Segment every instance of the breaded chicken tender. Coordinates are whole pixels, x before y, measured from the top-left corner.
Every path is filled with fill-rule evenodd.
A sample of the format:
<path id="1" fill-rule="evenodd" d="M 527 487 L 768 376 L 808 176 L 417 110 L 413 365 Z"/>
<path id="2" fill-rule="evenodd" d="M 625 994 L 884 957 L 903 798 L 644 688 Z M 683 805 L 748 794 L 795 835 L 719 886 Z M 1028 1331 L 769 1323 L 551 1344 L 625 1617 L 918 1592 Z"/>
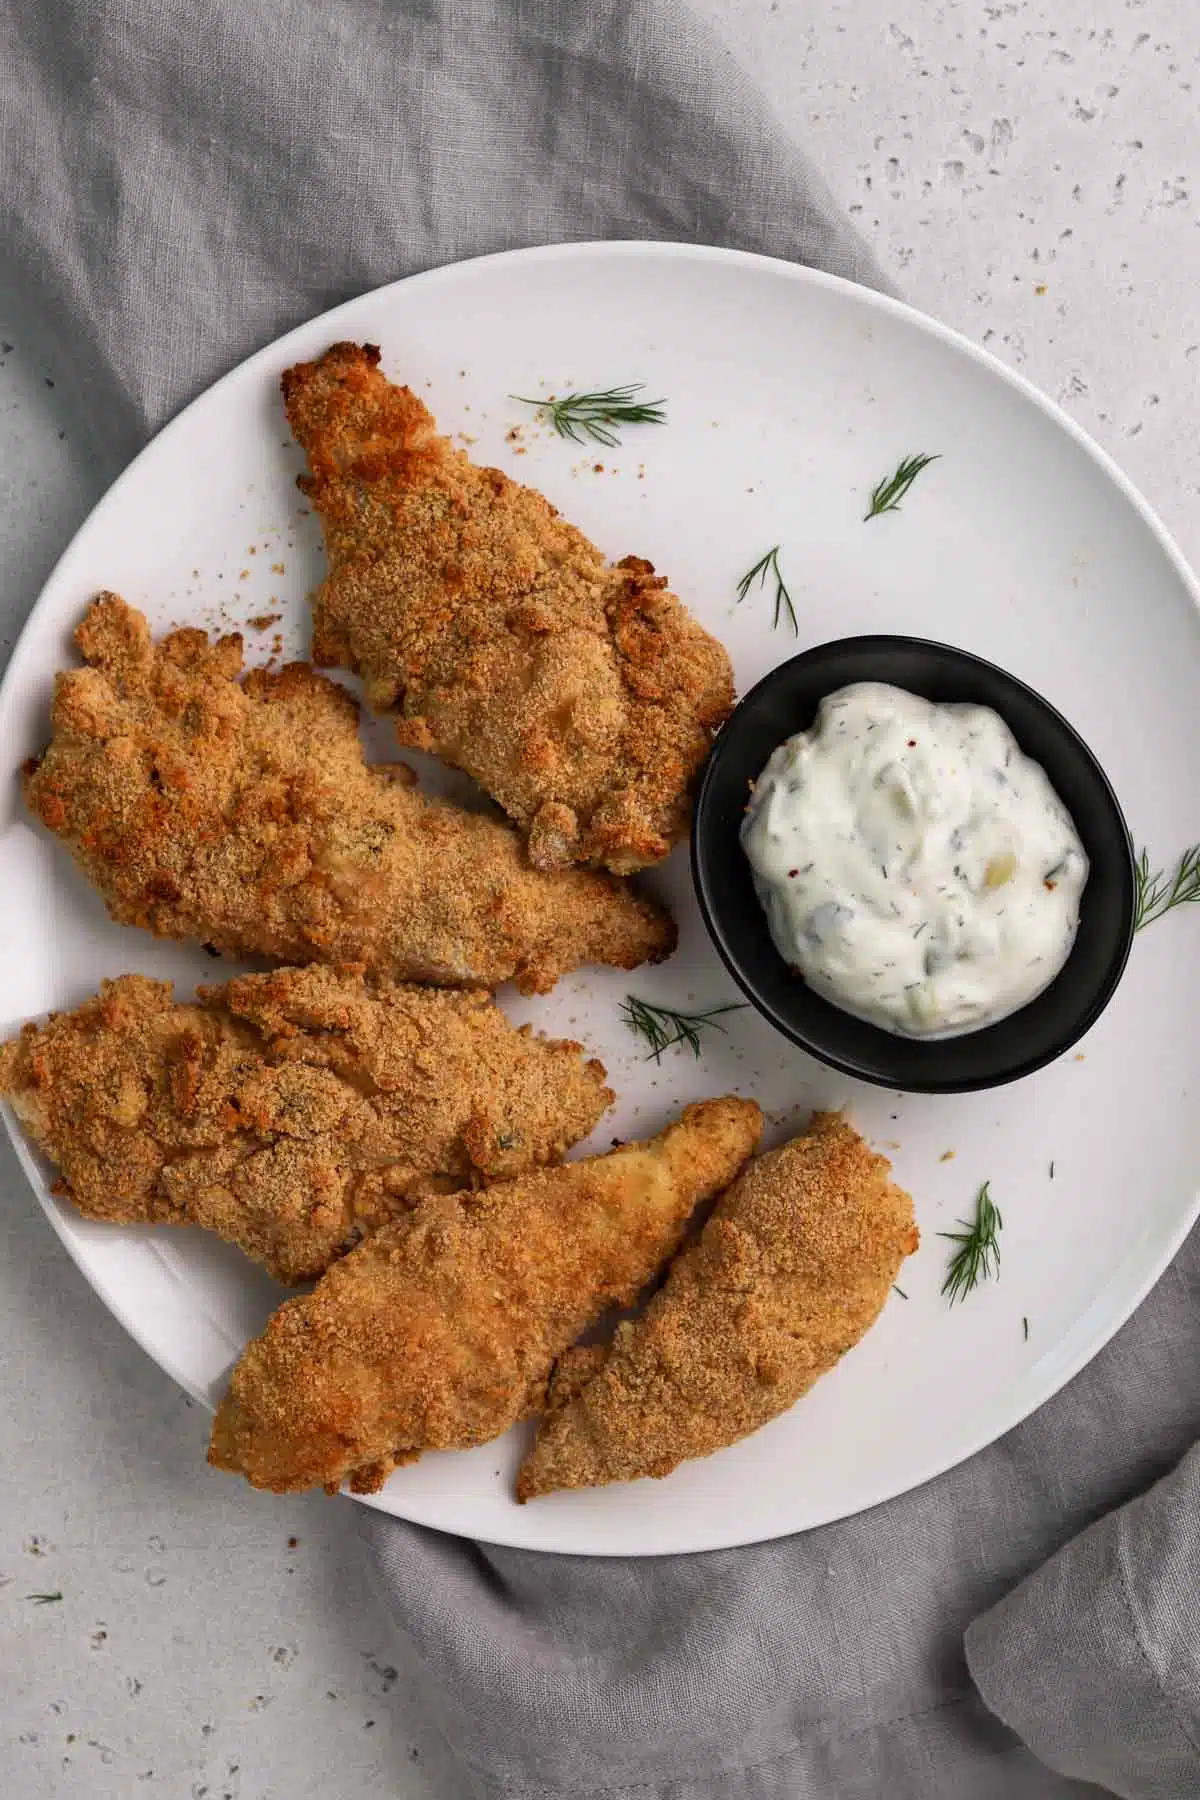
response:
<path id="1" fill-rule="evenodd" d="M 237 1244 L 285 1283 L 314 1279 L 368 1232 L 394 1217 L 422 1193 L 508 1178 L 556 1159 L 589 1132 L 612 1100 L 600 1062 L 584 1060 L 579 1044 L 541 1039 L 511 1026 L 487 994 L 365 982 L 360 973 L 314 966 L 240 978 L 222 987 L 200 989 L 196 1004 L 174 1002 L 171 984 L 129 974 L 105 983 L 98 997 L 0 1046 L 0 1088 L 34 1140 L 61 1171 L 60 1190 L 88 1217 L 116 1223 L 198 1224 Z"/>
<path id="2" fill-rule="evenodd" d="M 392 978 L 492 989 L 510 978 L 525 992 L 541 992 L 578 965 L 598 961 L 627 969 L 670 953 L 675 929 L 663 912 L 611 878 L 576 870 L 546 876 L 528 867 L 517 832 L 499 821 L 423 797 L 392 772 L 365 764 L 357 732 L 357 704 L 347 691 L 301 664 L 240 676 L 243 640 L 236 634 L 212 642 L 199 629 L 175 630 L 154 648 L 145 618 L 113 594 L 95 600 L 75 634 L 88 667 L 63 673 L 56 680 L 50 746 L 25 772 L 25 794 L 32 810 L 69 848 L 103 895 L 113 918 L 169 938 L 196 938 L 233 956 L 262 955 L 288 963 L 355 963 Z"/>
<path id="3" fill-rule="evenodd" d="M 706 1456 L 754 1432 L 789 1408 L 863 1336 L 880 1313 L 903 1259 L 918 1247 L 911 1197 L 889 1180 L 890 1162 L 873 1151 L 839 1114 L 819 1114 L 807 1134 L 754 1161 L 718 1204 L 697 1243 L 680 1256 L 641 1319 L 618 1326 L 612 1344 L 568 1352 L 555 1374 L 547 1415 L 517 1481 L 520 1501 L 557 1491 L 667 1475 L 686 1459 Z"/>
<path id="4" fill-rule="evenodd" d="M 243 1353 L 213 1427 L 209 1461 L 262 1487 L 283 1493 L 350 1480 L 355 1492 L 376 1492 L 393 1467 L 433 1448 L 464 1448 L 492 1439 L 541 1406 L 553 1362 L 608 1306 L 629 1304 L 678 1245 L 691 1210 L 731 1181 L 757 1142 L 762 1114 L 753 1102 L 726 1098 L 692 1105 L 656 1139 L 624 1146 L 602 1157 L 543 1170 L 475 1193 L 433 1197 L 368 1239 L 328 1272 L 311 1294 L 288 1301 Z"/>
<path id="5" fill-rule="evenodd" d="M 382 376 L 377 348 L 340 342 L 314 363 L 298 364 L 282 376 L 287 414 L 312 470 L 302 482 L 324 525 L 331 571 L 315 599 L 314 661 L 351 668 L 363 676 L 372 706 L 396 709 L 401 744 L 430 751 L 471 774 L 527 833 L 530 861 L 544 870 L 582 861 L 625 874 L 662 859 L 689 827 L 689 785 L 735 698 L 729 660 L 722 646 L 695 622 L 648 562 L 629 556 L 614 566 L 537 491 L 517 484 L 497 469 L 476 466 L 443 435 L 420 398 Z"/>

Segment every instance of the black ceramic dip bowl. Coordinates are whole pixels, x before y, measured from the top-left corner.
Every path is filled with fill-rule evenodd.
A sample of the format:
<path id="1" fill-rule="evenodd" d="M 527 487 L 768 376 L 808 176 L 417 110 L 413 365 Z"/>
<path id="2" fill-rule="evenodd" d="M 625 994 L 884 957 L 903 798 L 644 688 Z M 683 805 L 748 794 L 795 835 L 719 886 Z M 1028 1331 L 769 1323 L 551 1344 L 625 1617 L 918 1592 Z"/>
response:
<path id="1" fill-rule="evenodd" d="M 1119 803 L 1101 766 L 1071 725 L 1043 697 L 998 667 L 954 647 L 908 637 L 879 635 L 850 638 L 817 646 L 780 665 L 743 698 L 717 737 L 698 790 L 691 840 L 693 876 L 700 909 L 717 949 L 746 996 L 778 1030 L 814 1057 L 854 1077 L 901 1090 L 947 1094 L 996 1086 L 1032 1073 L 1061 1055 L 1096 1021 L 1116 989 L 1130 951 L 1135 919 L 1136 877 L 1133 847 Z M 937 703 L 963 702 L 988 706 L 1005 721 L 1024 754 L 1041 765 L 1073 820 L 1090 862 L 1075 942 L 1063 970 L 1035 999 L 1000 1021 L 955 1036 L 922 1038 L 897 1035 L 841 1010 L 811 989 L 784 961 L 773 943 L 739 834 L 752 785 L 779 743 L 812 725 L 822 698 L 859 681 L 887 683 Z"/>

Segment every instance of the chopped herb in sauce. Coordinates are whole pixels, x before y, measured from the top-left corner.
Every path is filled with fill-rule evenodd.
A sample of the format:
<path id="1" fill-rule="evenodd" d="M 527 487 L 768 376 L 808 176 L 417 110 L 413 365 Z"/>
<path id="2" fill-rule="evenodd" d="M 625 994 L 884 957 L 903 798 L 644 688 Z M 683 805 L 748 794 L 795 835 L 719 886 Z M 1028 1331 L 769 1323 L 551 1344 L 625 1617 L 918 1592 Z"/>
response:
<path id="1" fill-rule="evenodd" d="M 1005 1017 L 1040 994 L 1063 966 L 1073 944 L 1088 867 L 1085 851 L 1041 767 L 1013 750 L 1010 730 L 994 712 L 971 705 L 938 705 L 884 684 L 860 683 L 824 701 L 813 726 L 778 747 L 754 783 L 741 836 L 773 941 L 781 956 L 820 993 L 845 1010 L 904 1036 L 957 1035 Z M 1006 755 L 1012 772 L 1001 788 L 989 777 Z"/>

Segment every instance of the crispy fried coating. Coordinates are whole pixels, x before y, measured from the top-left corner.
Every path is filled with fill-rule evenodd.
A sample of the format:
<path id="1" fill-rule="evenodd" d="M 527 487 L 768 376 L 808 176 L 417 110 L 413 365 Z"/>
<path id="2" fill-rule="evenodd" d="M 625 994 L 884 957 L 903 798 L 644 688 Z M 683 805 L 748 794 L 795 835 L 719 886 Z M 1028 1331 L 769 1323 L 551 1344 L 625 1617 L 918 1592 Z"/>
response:
<path id="1" fill-rule="evenodd" d="M 686 1459 L 706 1456 L 755 1431 L 788 1409 L 864 1335 L 882 1308 L 902 1261 L 919 1244 L 909 1195 L 891 1182 L 889 1161 L 871 1150 L 840 1114 L 818 1114 L 806 1134 L 754 1161 L 718 1204 L 697 1243 L 680 1256 L 641 1319 L 620 1325 L 610 1346 L 568 1352 L 555 1374 L 548 1413 L 518 1478 L 517 1496 L 522 1502 L 554 1491 L 667 1475 Z"/>
<path id="2" fill-rule="evenodd" d="M 688 830 L 690 783 L 734 701 L 731 667 L 723 647 L 695 622 L 648 562 L 630 556 L 614 566 L 537 491 L 518 485 L 497 469 L 476 466 L 443 435 L 419 397 L 382 376 L 376 347 L 339 343 L 320 359 L 285 371 L 283 389 L 290 424 L 308 457 L 311 475 L 301 480 L 324 524 L 331 572 L 315 598 L 314 659 L 359 671 L 373 706 L 397 709 L 401 744 L 432 751 L 476 778 L 528 835 L 530 860 L 542 869 L 583 861 L 625 874 L 661 859 Z"/>
<path id="3" fill-rule="evenodd" d="M 72 1012 L 57 1014 L 0 1047 L 0 1088 L 36 1142 L 62 1172 L 61 1189 L 87 1217 L 118 1223 L 200 1224 L 236 1244 L 286 1282 L 314 1279 L 366 1233 L 393 1218 L 422 1193 L 513 1176 L 556 1159 L 591 1130 L 612 1099 L 600 1062 L 584 1060 L 579 1044 L 542 1039 L 512 1027 L 487 994 L 365 982 L 360 973 L 313 966 L 236 979 L 221 988 L 201 988 L 195 1004 L 175 1003 L 170 984 L 131 974 L 105 983 L 99 995 Z"/>
<path id="4" fill-rule="evenodd" d="M 473 1194 L 433 1197 L 371 1237 L 329 1271 L 311 1294 L 288 1301 L 242 1355 L 214 1423 L 209 1461 L 280 1493 L 350 1480 L 356 1492 L 375 1492 L 393 1467 L 433 1448 L 464 1448 L 489 1440 L 540 1406 L 554 1359 L 609 1306 L 628 1304 L 677 1246 L 692 1208 L 730 1182 L 758 1140 L 762 1114 L 753 1102 L 726 1097 L 694 1105 L 656 1139 L 619 1148 L 606 1156 L 533 1173 Z"/>
<path id="5" fill-rule="evenodd" d="M 403 778 L 363 761 L 354 699 L 347 691 L 299 663 L 272 674 L 256 668 L 239 681 L 243 643 L 237 634 L 212 642 L 199 630 L 176 630 L 153 647 L 145 618 L 112 593 L 95 600 L 75 635 L 89 667 L 60 674 L 55 685 L 52 743 L 24 775 L 28 805 L 67 845 L 104 896 L 113 918 L 172 938 L 197 938 L 234 956 L 259 954 L 288 963 L 356 963 L 394 978 L 491 989 L 511 978 L 526 992 L 546 992 L 562 974 L 589 961 L 629 968 L 670 953 L 675 929 L 663 911 L 610 878 L 581 871 L 541 874 L 528 868 L 519 836 L 504 823 L 422 797 Z"/>

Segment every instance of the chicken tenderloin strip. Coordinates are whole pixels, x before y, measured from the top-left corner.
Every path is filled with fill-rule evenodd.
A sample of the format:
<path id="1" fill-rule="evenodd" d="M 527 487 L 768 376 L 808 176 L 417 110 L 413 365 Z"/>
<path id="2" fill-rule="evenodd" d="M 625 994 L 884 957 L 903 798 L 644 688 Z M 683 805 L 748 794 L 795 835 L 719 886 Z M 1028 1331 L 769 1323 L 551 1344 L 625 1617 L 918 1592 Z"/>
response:
<path id="1" fill-rule="evenodd" d="M 866 1333 L 882 1309 L 902 1261 L 919 1245 L 910 1196 L 890 1181 L 888 1160 L 874 1152 L 839 1114 L 817 1114 L 807 1134 L 753 1161 L 716 1206 L 698 1241 L 678 1259 L 641 1319 L 619 1325 L 611 1345 L 569 1351 L 556 1372 L 547 1415 L 518 1478 L 517 1496 L 522 1502 L 553 1491 L 665 1476 L 686 1459 L 706 1456 L 757 1430 L 788 1409 Z"/>
<path id="2" fill-rule="evenodd" d="M 365 982 L 359 973 L 314 966 L 240 978 L 220 988 L 202 988 L 192 1005 L 173 1001 L 171 984 L 132 974 L 105 983 L 99 995 L 75 1010 L 26 1027 L 0 1050 L 0 1089 L 36 1143 L 61 1171 L 60 1189 L 85 1216 L 115 1223 L 199 1224 L 236 1244 L 286 1283 L 314 1279 L 371 1230 L 393 1218 L 423 1193 L 508 1178 L 556 1159 L 590 1132 L 612 1099 L 601 1063 L 585 1060 L 579 1044 L 538 1038 L 512 1027 L 487 994 Z"/>
<path id="3" fill-rule="evenodd" d="M 453 986 L 493 988 L 512 978 L 524 992 L 546 992 L 563 973 L 591 961 L 629 968 L 671 953 L 675 928 L 662 910 L 610 877 L 572 869 L 549 875 L 529 868 L 520 836 L 506 824 L 418 794 L 410 771 L 367 766 L 362 756 L 354 697 L 301 663 L 240 676 L 243 643 L 237 634 L 211 642 L 202 630 L 177 630 L 153 646 L 145 617 L 110 593 L 93 602 L 75 636 L 88 666 L 57 677 L 49 747 L 23 774 L 30 809 L 64 842 L 103 895 L 113 919 L 171 938 L 196 939 L 233 956 L 260 955 L 290 963 L 358 964 L 385 976 Z"/>
<path id="4" fill-rule="evenodd" d="M 540 494 L 493 468 L 479 467 L 442 435 L 421 399 L 381 374 L 377 348 L 340 342 L 315 362 L 296 365 L 281 378 L 289 420 L 311 466 L 301 483 L 322 520 L 331 568 L 315 599 L 314 660 L 360 672 L 372 706 L 396 709 L 401 744 L 433 752 L 471 774 L 528 834 L 530 861 L 541 869 L 586 862 L 624 874 L 660 860 L 688 831 L 691 782 L 735 700 L 731 668 L 724 648 L 693 619 L 648 561 L 628 556 L 614 566 Z"/>
<path id="5" fill-rule="evenodd" d="M 260 1487 L 284 1493 L 349 1480 L 356 1492 L 376 1492 L 393 1467 L 433 1448 L 464 1448 L 490 1440 L 541 1406 L 552 1364 L 610 1305 L 628 1305 L 677 1247 L 693 1208 L 728 1185 L 753 1149 L 762 1123 L 755 1103 L 726 1097 L 692 1105 L 656 1139 L 623 1146 L 600 1158 L 559 1165 L 476 1193 L 433 1197 L 365 1241 L 326 1275 L 311 1294 L 287 1302 L 242 1354 L 214 1424 L 208 1460 Z"/>

